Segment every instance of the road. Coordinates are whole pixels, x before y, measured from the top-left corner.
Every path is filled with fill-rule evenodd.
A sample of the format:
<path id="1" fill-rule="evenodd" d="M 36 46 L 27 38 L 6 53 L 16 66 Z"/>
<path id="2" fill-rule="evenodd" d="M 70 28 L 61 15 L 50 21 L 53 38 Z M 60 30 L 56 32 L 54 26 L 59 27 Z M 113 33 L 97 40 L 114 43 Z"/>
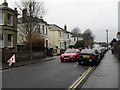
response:
<path id="1" fill-rule="evenodd" d="M 47 61 L 29 65 L 18 67 L 6 70 L 2 72 L 2 80 L 3 78 L 2 84 L 3 88 L 64 88 L 68 89 L 71 87 L 82 88 L 118 88 L 118 60 L 110 53 L 112 52 L 107 52 L 107 53 L 101 62 L 97 67 L 89 65 L 78 65 L 78 63 L 76 62 L 60 62 L 59 57 L 58 55 L 56 59 L 49 61 Z M 90 72 L 92 72 L 88 75 L 86 75 Z M 83 80 L 83 81 L 80 80 L 84 79 Z M 87 76 L 87 80 L 86 78 Z M 78 84 L 78 87 L 77 86 Z"/>
<path id="2" fill-rule="evenodd" d="M 61 63 L 58 55 L 57 59 L 51 61 L 41 62 L 36 64 L 26 65 L 28 66 L 23 66 L 18 68 L 14 68 L 9 70 L 3 71 L 3 88 L 69 88 L 80 76 L 81 75 L 87 70 L 89 66 L 80 66 L 76 63 L 78 62 L 65 62 Z"/>

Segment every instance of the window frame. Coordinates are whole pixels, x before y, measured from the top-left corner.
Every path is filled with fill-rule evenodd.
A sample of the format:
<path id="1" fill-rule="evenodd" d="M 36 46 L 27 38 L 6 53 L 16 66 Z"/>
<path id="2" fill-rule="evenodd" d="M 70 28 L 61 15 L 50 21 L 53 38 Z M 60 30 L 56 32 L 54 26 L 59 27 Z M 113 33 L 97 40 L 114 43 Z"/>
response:
<path id="1" fill-rule="evenodd" d="M 4 12 L 1 12 L 2 16 L 2 21 L 1 19 L 0 25 L 4 25 Z"/>
<path id="2" fill-rule="evenodd" d="M 0 39 L 0 44 L 2 41 L 2 45 L 1 43 L 0 48 L 4 48 L 4 34 L 1 33 L 0 35 L 2 35 L 2 39 Z"/>
<path id="3" fill-rule="evenodd" d="M 12 26 L 13 26 L 13 16 L 14 15 L 10 14 L 7 14 L 7 18 L 8 20 L 7 25 Z M 10 15 L 11 17 L 10 16 L 11 22 L 9 23 L 8 15 L 9 16 Z"/>
<path id="4" fill-rule="evenodd" d="M 10 46 L 9 43 L 9 37 L 7 38 L 8 40 L 8 46 L 7 44 L 8 48 L 12 48 L 13 46 L 13 34 L 7 34 L 12 36 L 11 37 Z"/>

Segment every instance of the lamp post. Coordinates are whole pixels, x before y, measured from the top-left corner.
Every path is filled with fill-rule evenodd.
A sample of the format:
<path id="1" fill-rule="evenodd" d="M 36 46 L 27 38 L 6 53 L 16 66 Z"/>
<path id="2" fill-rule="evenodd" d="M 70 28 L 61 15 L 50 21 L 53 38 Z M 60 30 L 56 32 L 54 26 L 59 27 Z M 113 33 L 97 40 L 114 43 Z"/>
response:
<path id="1" fill-rule="evenodd" d="M 107 40 L 107 50 L 108 48 L 108 30 L 106 30 L 106 34 Z"/>

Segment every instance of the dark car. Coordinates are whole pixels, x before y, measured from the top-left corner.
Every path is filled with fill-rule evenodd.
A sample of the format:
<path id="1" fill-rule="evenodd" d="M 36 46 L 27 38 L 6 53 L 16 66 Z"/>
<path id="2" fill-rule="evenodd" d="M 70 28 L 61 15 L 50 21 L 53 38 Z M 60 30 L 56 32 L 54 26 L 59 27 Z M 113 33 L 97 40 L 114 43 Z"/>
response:
<path id="1" fill-rule="evenodd" d="M 103 49 L 99 48 L 95 48 L 93 49 L 97 50 L 100 55 L 100 59 L 102 60 L 104 56 L 104 54 Z"/>
<path id="2" fill-rule="evenodd" d="M 80 52 L 79 49 L 68 49 L 64 52 L 66 53 L 63 53 L 60 57 L 61 62 L 66 61 L 77 61 L 78 56 Z"/>
<path id="3" fill-rule="evenodd" d="M 79 65 L 83 63 L 92 63 L 96 65 L 98 65 L 100 62 L 100 55 L 96 49 L 85 49 L 83 50 L 82 50 L 80 54 L 78 56 L 78 63 Z"/>
<path id="4" fill-rule="evenodd" d="M 107 50 L 105 47 L 99 47 L 100 50 L 101 48 L 102 53 L 105 54 L 106 54 Z"/>

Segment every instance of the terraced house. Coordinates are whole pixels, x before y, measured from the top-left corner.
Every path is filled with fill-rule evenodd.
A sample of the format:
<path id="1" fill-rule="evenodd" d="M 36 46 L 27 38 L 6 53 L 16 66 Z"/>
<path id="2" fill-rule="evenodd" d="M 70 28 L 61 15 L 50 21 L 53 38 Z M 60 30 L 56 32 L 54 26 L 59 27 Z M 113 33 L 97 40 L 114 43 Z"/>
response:
<path id="1" fill-rule="evenodd" d="M 69 32 L 65 29 L 67 28 L 65 24 L 64 29 L 54 24 L 50 24 L 49 29 L 50 29 L 49 33 L 50 47 L 51 48 L 56 49 L 60 48 L 59 49 L 63 48 L 61 49 L 66 49 L 70 43 L 70 37 Z"/>
<path id="2" fill-rule="evenodd" d="M 44 20 L 44 19 L 36 17 L 33 17 L 33 23 L 35 20 L 36 24 L 37 25 L 35 25 L 33 30 L 32 31 L 32 35 L 34 35 L 35 33 L 36 37 L 38 36 L 39 38 L 41 36 L 44 40 L 44 47 L 49 47 L 49 41 L 48 37 L 49 31 L 49 26 L 48 28 L 49 24 L 45 21 Z M 18 35 L 17 37 L 19 39 L 17 41 L 18 45 L 22 44 L 26 44 L 25 43 L 27 39 L 26 38 L 28 34 L 27 32 L 29 32 L 26 30 L 30 29 L 25 26 L 25 22 L 23 22 L 23 20 L 26 15 L 24 15 L 25 14 L 26 14 L 25 8 L 22 13 L 23 13 L 23 17 L 22 15 L 22 17 L 18 19 L 18 26 L 17 24 L 18 28 L 17 27 Z M 27 17 L 29 17 L 28 15 Z"/>
<path id="3" fill-rule="evenodd" d="M 2 48 L 4 50 L 5 49 L 12 51 L 17 51 L 17 17 L 18 15 L 16 7 L 14 10 L 8 7 L 8 4 L 5 0 L 4 3 L 3 2 L 1 6 L 0 4 L 0 48 Z"/>

